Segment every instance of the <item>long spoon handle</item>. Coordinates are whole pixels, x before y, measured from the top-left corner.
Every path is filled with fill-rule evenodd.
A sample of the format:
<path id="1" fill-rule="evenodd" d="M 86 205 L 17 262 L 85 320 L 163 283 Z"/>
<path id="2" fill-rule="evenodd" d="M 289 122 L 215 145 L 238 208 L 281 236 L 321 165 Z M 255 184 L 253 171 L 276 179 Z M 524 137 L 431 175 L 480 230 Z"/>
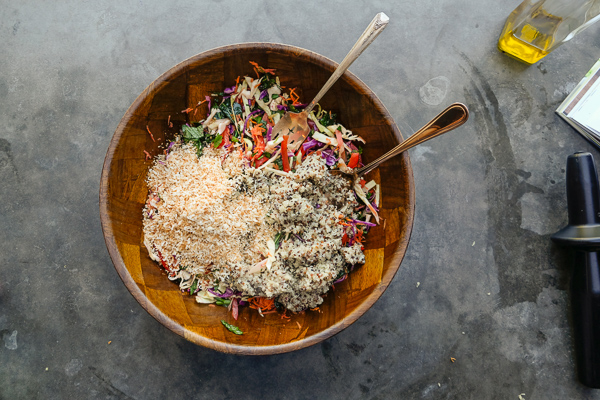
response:
<path id="1" fill-rule="evenodd" d="M 383 30 L 387 25 L 389 21 L 389 17 L 384 13 L 380 11 L 374 18 L 366 29 L 343 60 L 338 66 L 332 75 L 310 103 L 305 109 L 305 110 L 308 115 L 323 96 L 344 73 L 349 67 L 376 38 Z"/>
<path id="2" fill-rule="evenodd" d="M 382 163 L 411 148 L 440 135 L 454 129 L 463 124 L 467 121 L 469 114 L 467 107 L 461 103 L 453 103 L 418 131 L 402 142 L 394 148 L 369 164 L 356 170 L 356 174 L 360 176 L 370 172 Z"/>

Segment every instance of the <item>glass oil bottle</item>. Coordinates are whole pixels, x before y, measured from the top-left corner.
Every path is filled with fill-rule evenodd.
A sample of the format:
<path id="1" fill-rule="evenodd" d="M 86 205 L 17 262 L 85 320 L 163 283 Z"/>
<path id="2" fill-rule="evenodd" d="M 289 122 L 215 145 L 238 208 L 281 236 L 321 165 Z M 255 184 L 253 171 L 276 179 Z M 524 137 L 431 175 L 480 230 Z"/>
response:
<path id="1" fill-rule="evenodd" d="M 600 19 L 600 0 L 525 0 L 508 17 L 498 42 L 498 49 L 508 55 L 528 64 L 534 64 L 563 43 L 571 39 L 578 33 Z"/>

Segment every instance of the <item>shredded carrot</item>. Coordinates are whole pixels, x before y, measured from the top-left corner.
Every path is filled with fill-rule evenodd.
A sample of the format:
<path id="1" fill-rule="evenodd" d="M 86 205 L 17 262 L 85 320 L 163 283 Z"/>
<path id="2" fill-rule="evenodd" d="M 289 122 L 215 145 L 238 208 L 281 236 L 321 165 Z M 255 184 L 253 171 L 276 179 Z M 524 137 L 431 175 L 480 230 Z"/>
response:
<path id="1" fill-rule="evenodd" d="M 145 150 L 144 151 L 145 155 L 145 159 L 148 160 L 152 159 L 151 155 Z"/>
<path id="2" fill-rule="evenodd" d="M 299 329 L 301 329 L 302 328 L 299 322 L 297 320 L 296 323 Z"/>
<path id="3" fill-rule="evenodd" d="M 155 141 L 155 140 L 148 126 L 148 125 L 146 126 L 148 133 L 149 133 L 151 138 L 154 143 Z"/>
<path id="4" fill-rule="evenodd" d="M 188 107 L 187 109 L 180 111 L 183 113 L 188 113 L 192 111 L 193 111 L 193 109 Z"/>
<path id="5" fill-rule="evenodd" d="M 263 126 L 258 124 L 251 128 L 251 134 L 254 136 L 262 135 L 262 133 L 266 130 L 262 127 Z M 253 122 L 249 122 L 250 125 Z"/>
<path id="6" fill-rule="evenodd" d="M 259 72 L 274 74 L 276 70 L 274 69 L 267 69 L 260 66 L 255 62 L 251 61 L 250 60 L 250 64 L 254 66 L 254 69 L 257 74 L 257 76 L 259 76 Z"/>
<path id="7" fill-rule="evenodd" d="M 357 229 L 357 232 L 355 236 L 355 239 L 357 242 L 362 244 L 363 235 L 363 231 L 359 229 Z"/>
<path id="8" fill-rule="evenodd" d="M 292 317 L 288 315 L 287 314 L 288 309 L 286 309 L 288 308 L 284 309 L 284 311 L 281 315 L 281 319 L 289 319 Z"/>
<path id="9" fill-rule="evenodd" d="M 275 309 L 275 303 L 274 299 L 270 299 L 263 297 L 253 297 L 248 299 L 248 301 L 250 308 L 257 309 L 262 309 L 260 310 L 264 312 L 266 311 L 270 311 Z"/>
<path id="10" fill-rule="evenodd" d="M 299 102 L 300 96 L 295 92 L 296 88 L 292 88 L 289 93 L 290 98 L 292 101 L 292 105 L 295 106 L 302 104 Z"/>
<path id="11" fill-rule="evenodd" d="M 260 157 L 263 153 L 266 146 L 263 135 L 263 133 L 265 130 L 261 125 L 257 124 L 250 130 L 255 144 L 255 154 L 252 161 L 254 161 Z"/>
<path id="12" fill-rule="evenodd" d="M 167 123 L 168 121 L 168 125 L 171 129 L 173 127 L 173 123 L 171 121 L 171 115 L 168 116 L 168 120 Z"/>

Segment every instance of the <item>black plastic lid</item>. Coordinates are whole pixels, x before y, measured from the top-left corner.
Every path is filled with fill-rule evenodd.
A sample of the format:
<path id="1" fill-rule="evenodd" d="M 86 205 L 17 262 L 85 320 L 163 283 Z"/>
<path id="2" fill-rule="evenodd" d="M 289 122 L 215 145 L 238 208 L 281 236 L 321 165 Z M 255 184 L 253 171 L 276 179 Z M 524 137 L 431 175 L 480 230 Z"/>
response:
<path id="1" fill-rule="evenodd" d="M 569 224 L 552 236 L 552 240 L 561 244 L 581 248 L 600 249 L 600 195 L 598 177 L 593 156 L 586 152 L 579 152 L 567 157 L 566 183 L 568 214 Z"/>

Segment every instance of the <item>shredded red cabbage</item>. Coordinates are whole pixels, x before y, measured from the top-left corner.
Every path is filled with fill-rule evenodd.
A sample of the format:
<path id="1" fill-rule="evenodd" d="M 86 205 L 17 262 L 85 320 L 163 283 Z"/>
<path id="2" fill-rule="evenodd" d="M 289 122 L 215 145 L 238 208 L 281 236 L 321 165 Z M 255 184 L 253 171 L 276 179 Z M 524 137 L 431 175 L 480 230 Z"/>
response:
<path id="1" fill-rule="evenodd" d="M 266 140 L 267 142 L 271 140 L 271 137 L 273 126 L 269 124 L 268 127 L 266 136 Z"/>
<path id="2" fill-rule="evenodd" d="M 375 201 L 374 199 L 371 203 L 372 206 L 376 211 L 380 211 L 379 210 L 375 202 Z"/>
<path id="3" fill-rule="evenodd" d="M 211 97 L 207 95 L 206 97 L 205 95 L 205 98 L 208 103 L 208 112 L 207 117 L 209 116 L 212 108 L 211 106 L 212 102 Z"/>
<path id="4" fill-rule="evenodd" d="M 212 294 L 220 298 L 227 298 L 231 297 L 234 293 L 230 288 L 226 288 L 228 289 L 222 294 L 217 292 L 212 289 L 208 288 L 207 291 Z"/>
<path id="5" fill-rule="evenodd" d="M 328 166 L 332 166 L 336 164 L 337 160 L 337 158 L 334 154 L 333 150 L 330 149 L 328 150 L 323 151 L 321 156 L 326 160 L 326 163 Z"/>
<path id="6" fill-rule="evenodd" d="M 302 144 L 302 146 L 305 152 L 306 152 L 314 147 L 319 146 L 321 142 L 320 142 L 315 139 L 312 139 Z"/>
<path id="7" fill-rule="evenodd" d="M 293 234 L 295 237 L 303 243 L 305 243 L 305 240 L 303 238 L 296 234 Z"/>

